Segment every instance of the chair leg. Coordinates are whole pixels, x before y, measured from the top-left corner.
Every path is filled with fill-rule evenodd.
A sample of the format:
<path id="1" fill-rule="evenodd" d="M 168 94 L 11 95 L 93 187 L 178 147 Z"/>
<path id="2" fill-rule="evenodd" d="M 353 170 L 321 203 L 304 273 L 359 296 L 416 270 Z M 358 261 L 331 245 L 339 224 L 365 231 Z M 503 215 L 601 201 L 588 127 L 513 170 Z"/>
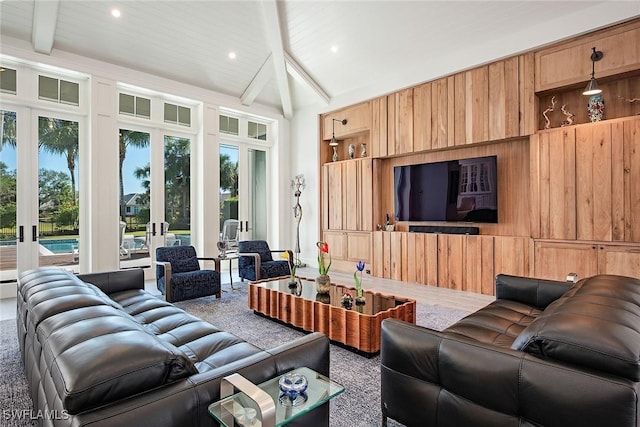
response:
<path id="1" fill-rule="evenodd" d="M 387 417 L 386 415 L 382 415 L 382 422 L 381 427 L 387 427 Z"/>
<path id="2" fill-rule="evenodd" d="M 216 298 L 220 298 L 221 296 L 221 291 L 218 291 L 215 295 Z"/>

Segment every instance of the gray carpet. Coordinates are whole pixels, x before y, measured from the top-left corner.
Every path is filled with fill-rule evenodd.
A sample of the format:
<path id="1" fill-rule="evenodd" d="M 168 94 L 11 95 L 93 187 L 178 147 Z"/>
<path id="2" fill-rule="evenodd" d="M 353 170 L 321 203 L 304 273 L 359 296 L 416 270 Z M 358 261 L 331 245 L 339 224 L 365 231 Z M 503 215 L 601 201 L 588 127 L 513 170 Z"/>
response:
<path id="1" fill-rule="evenodd" d="M 335 427 L 367 427 L 380 425 L 380 377 L 379 356 L 368 359 L 336 345 L 331 345 L 331 378 L 346 387 L 345 393 L 331 401 L 331 416 L 330 426 Z M 206 297 L 195 300 L 181 302 L 176 304 L 191 313 L 262 348 L 268 349 L 301 336 L 304 333 L 256 315 L 247 308 L 246 283 L 242 283 L 240 290 L 224 292 L 221 299 Z M 23 373 L 16 336 L 16 325 L 15 320 L 0 321 L 0 352 L 2 356 L 2 362 L 0 366 L 0 410 L 27 410 L 32 406 L 28 394 L 26 381 Z M 463 311 L 437 306 L 417 304 L 417 324 L 440 330 L 453 323 L 468 313 Z M 0 426 L 29 426 L 28 421 L 5 416 L 0 415 Z M 390 421 L 390 427 L 398 425 Z"/>

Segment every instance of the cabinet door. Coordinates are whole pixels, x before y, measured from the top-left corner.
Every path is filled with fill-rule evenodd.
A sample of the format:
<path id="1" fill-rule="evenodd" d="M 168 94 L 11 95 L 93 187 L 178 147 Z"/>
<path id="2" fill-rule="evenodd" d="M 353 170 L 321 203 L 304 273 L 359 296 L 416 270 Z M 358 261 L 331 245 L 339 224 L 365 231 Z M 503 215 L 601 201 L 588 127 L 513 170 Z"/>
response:
<path id="1" fill-rule="evenodd" d="M 327 220 L 327 229 L 338 230 L 343 229 L 343 189 L 342 166 L 339 162 L 335 164 L 327 164 L 323 166 L 326 176 L 325 199 L 327 203 L 325 207 Z"/>
<path id="2" fill-rule="evenodd" d="M 464 257 L 465 265 L 463 285 L 462 287 L 464 291 L 479 293 L 490 295 L 495 295 L 494 284 L 494 243 L 493 236 L 470 235 L 465 237 L 465 253 Z"/>
<path id="3" fill-rule="evenodd" d="M 346 260 L 354 263 L 354 271 L 355 269 L 355 263 L 361 260 L 366 263 L 369 263 L 371 259 L 371 234 L 364 232 L 347 232 L 345 237 L 346 239 Z"/>
<path id="4" fill-rule="evenodd" d="M 591 244 L 556 243 L 554 242 L 535 242 L 535 260 L 534 277 L 539 278 L 555 280 L 565 280 L 568 273 L 577 273 L 579 278 L 589 277 L 598 274 L 597 255 L 596 246 Z"/>
<path id="5" fill-rule="evenodd" d="M 506 60 L 500 61 L 493 63 L 488 66 L 488 126 L 489 140 L 496 140 L 519 136 L 519 122 L 520 118 L 519 113 L 519 92 L 518 57 L 513 57 Z"/>
<path id="6" fill-rule="evenodd" d="M 329 249 L 332 259 L 337 261 L 346 259 L 346 236 L 344 232 L 340 231 L 325 231 L 323 234 L 324 241 L 328 244 Z"/>
<path id="7" fill-rule="evenodd" d="M 640 151 L 639 147 L 640 139 L 640 118 L 636 118 L 624 121 L 622 138 L 623 154 L 623 162 L 622 167 L 619 167 L 619 161 L 614 161 L 614 165 L 613 169 L 614 173 L 613 186 L 614 190 L 619 187 L 621 181 L 624 189 L 623 196 L 622 221 L 616 220 L 617 227 L 623 227 L 624 231 L 623 241 L 630 242 L 640 242 Z M 614 134 L 614 141 L 620 141 L 619 125 L 617 125 Z M 618 154 L 614 159 L 620 159 Z M 616 240 L 622 240 L 617 236 Z"/>
<path id="8" fill-rule="evenodd" d="M 358 161 L 358 207 L 357 211 L 358 217 L 358 230 L 363 231 L 373 231 L 373 215 L 374 209 L 372 208 L 374 204 L 373 189 L 373 160 L 369 158 Z"/>
<path id="9" fill-rule="evenodd" d="M 453 111 L 454 99 L 454 77 L 448 77 L 439 79 L 431 82 L 431 149 L 444 148 L 453 145 L 453 136 L 454 132 L 453 119 L 449 117 L 449 106 Z"/>
<path id="10" fill-rule="evenodd" d="M 631 277 L 640 278 L 640 246 L 624 246 L 600 245 L 598 248 L 598 272 L 601 274 L 610 274 L 627 276 Z"/>
<path id="11" fill-rule="evenodd" d="M 359 174 L 359 160 L 341 162 L 343 167 L 342 174 L 342 194 L 343 198 L 342 203 L 342 207 L 343 229 L 348 230 L 359 230 L 358 212 L 359 206 L 358 200 Z"/>
<path id="12" fill-rule="evenodd" d="M 413 138 L 414 142 L 414 152 L 418 152 L 431 149 L 432 137 L 432 85 L 430 82 L 421 85 L 414 88 L 413 93 L 413 118 L 414 134 Z"/>
<path id="13" fill-rule="evenodd" d="M 387 157 L 387 96 L 375 99 L 371 101 L 371 112 L 372 116 L 371 123 L 371 143 L 371 158 Z"/>
<path id="14" fill-rule="evenodd" d="M 334 131 L 337 139 L 341 139 L 368 131 L 371 126 L 371 112 L 369 102 L 365 102 L 344 109 L 339 111 L 322 116 L 322 140 L 331 140 Z M 347 123 L 344 125 L 339 122 L 333 122 L 333 118 L 340 121 L 346 119 Z"/>
<path id="15" fill-rule="evenodd" d="M 405 90 L 392 94 L 387 97 L 387 120 L 388 142 L 387 140 L 388 155 L 413 153 L 413 89 L 410 88 Z"/>
<path id="16" fill-rule="evenodd" d="M 437 274 L 438 270 L 437 234 L 429 233 L 414 233 L 410 232 L 406 234 L 407 243 L 406 248 L 407 272 L 407 281 L 417 283 L 428 284 L 434 286 L 438 286 L 438 278 Z"/>
<path id="17" fill-rule="evenodd" d="M 529 276 L 530 272 L 530 240 L 528 237 L 508 236 L 494 236 L 494 271 L 495 275 L 500 274 L 507 274 L 521 276 Z"/>
<path id="18" fill-rule="evenodd" d="M 465 261 L 464 254 L 464 247 L 465 235 L 458 235 L 438 234 L 438 286 L 451 289 L 463 290 L 463 282 Z"/>

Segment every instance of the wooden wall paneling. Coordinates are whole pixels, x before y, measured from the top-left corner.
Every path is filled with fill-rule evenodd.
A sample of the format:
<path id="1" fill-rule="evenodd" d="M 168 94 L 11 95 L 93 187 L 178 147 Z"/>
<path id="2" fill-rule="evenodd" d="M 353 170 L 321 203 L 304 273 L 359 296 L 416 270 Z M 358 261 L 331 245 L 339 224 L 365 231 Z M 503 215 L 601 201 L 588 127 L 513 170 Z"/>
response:
<path id="1" fill-rule="evenodd" d="M 488 102 L 489 103 L 488 66 L 476 68 L 466 72 L 467 86 L 466 111 L 466 143 L 471 143 L 485 141 L 489 140 L 489 133 L 488 129 L 489 125 Z"/>
<path id="2" fill-rule="evenodd" d="M 405 254 L 402 252 L 403 246 L 404 234 L 406 233 L 400 232 L 388 232 L 390 243 L 390 278 L 396 280 L 402 280 L 402 268 L 403 260 Z"/>
<path id="3" fill-rule="evenodd" d="M 530 136 L 530 178 L 529 180 L 531 213 L 530 218 L 530 236 L 534 238 L 541 238 L 541 228 L 540 224 L 541 218 L 541 209 L 542 209 L 540 201 L 541 186 L 541 137 L 538 133 Z"/>
<path id="4" fill-rule="evenodd" d="M 618 122 L 611 123 L 611 160 L 612 164 L 611 169 L 611 237 L 612 241 L 625 241 L 625 173 L 624 150 L 625 146 L 624 133 L 624 122 Z"/>
<path id="5" fill-rule="evenodd" d="M 464 254 L 464 235 L 442 234 L 438 234 L 438 286 L 451 289 L 462 290 L 464 279 L 464 267 L 465 263 Z"/>
<path id="6" fill-rule="evenodd" d="M 598 240 L 611 241 L 612 237 L 611 202 L 611 126 L 607 123 L 584 125 L 576 128 L 576 218 L 577 226 L 576 239 L 581 240 Z"/>
<path id="7" fill-rule="evenodd" d="M 447 110 L 446 115 L 447 131 L 446 145 L 449 147 L 453 147 L 455 144 L 454 138 L 455 132 L 455 120 L 454 122 L 456 104 L 455 106 L 455 77 L 450 75 L 447 79 L 447 102 L 446 106 Z"/>
<path id="8" fill-rule="evenodd" d="M 352 262 L 355 270 L 355 263 L 361 260 L 366 263 L 369 263 L 372 258 L 371 253 L 372 240 L 371 239 L 371 233 L 365 232 L 346 232 L 346 260 Z"/>
<path id="9" fill-rule="evenodd" d="M 382 232 L 383 236 L 383 278 L 392 278 L 392 258 L 401 254 L 394 253 L 391 243 L 391 236 L 393 233 L 384 231 L 386 232 Z"/>
<path id="10" fill-rule="evenodd" d="M 529 271 L 530 260 L 529 253 L 529 239 L 526 237 L 510 236 L 494 236 L 494 271 L 495 275 L 502 274 L 508 274 L 522 276 L 529 276 Z"/>
<path id="11" fill-rule="evenodd" d="M 347 254 L 345 250 L 346 246 L 346 236 L 345 232 L 341 231 L 325 231 L 323 234 L 323 240 L 328 244 L 332 258 L 332 259 L 341 260 L 346 259 Z"/>
<path id="12" fill-rule="evenodd" d="M 515 56 L 489 66 L 489 139 L 494 140 L 505 138 L 515 137 L 520 135 L 520 110 L 519 58 Z M 499 117 L 503 117 L 504 128 L 502 133 L 495 131 L 494 124 Z M 502 99 L 498 99 L 495 95 L 499 92 L 493 89 L 497 86 L 503 86 L 502 94 Z M 497 74 L 492 75 L 492 71 Z"/>
<path id="13" fill-rule="evenodd" d="M 374 196 L 373 195 L 373 160 L 369 158 L 359 160 L 359 199 L 358 203 L 359 226 L 358 230 L 367 231 L 374 231 L 373 213 L 375 211 L 372 209 Z"/>
<path id="14" fill-rule="evenodd" d="M 371 269 L 372 275 L 376 277 L 384 277 L 384 270 L 383 266 L 384 262 L 383 232 L 379 231 L 372 232 L 372 248 Z"/>
<path id="15" fill-rule="evenodd" d="M 328 229 L 341 230 L 346 223 L 343 223 L 343 208 L 343 182 L 342 163 L 325 164 L 324 166 L 325 170 L 327 171 L 328 179 L 328 184 L 327 188 L 328 192 L 328 204 L 327 208 L 328 212 Z"/>
<path id="16" fill-rule="evenodd" d="M 424 256 L 424 235 L 421 233 L 408 232 L 406 236 L 406 257 L 407 269 L 407 281 L 414 283 L 422 283 L 423 276 Z"/>
<path id="17" fill-rule="evenodd" d="M 537 98 L 535 95 L 535 80 L 534 73 L 535 59 L 534 54 L 532 52 L 518 56 L 519 63 L 518 67 L 519 83 L 519 109 L 520 113 L 519 122 L 519 135 L 523 136 L 533 134 L 536 130 L 536 111 L 539 111 Z"/>
<path id="18" fill-rule="evenodd" d="M 627 276 L 631 277 L 640 278 L 640 247 L 636 246 L 618 245 L 619 246 L 609 245 L 599 245 L 598 250 L 598 274 L 610 274 Z"/>
<path id="19" fill-rule="evenodd" d="M 371 111 L 372 113 L 370 139 L 371 143 L 371 157 L 377 158 L 387 156 L 387 97 L 385 96 L 371 100 Z"/>
<path id="20" fill-rule="evenodd" d="M 632 242 L 640 242 L 640 140 L 640 118 L 624 122 L 624 195 L 625 241 Z"/>
<path id="21" fill-rule="evenodd" d="M 605 57 L 596 64 L 596 74 L 598 79 L 640 69 L 640 51 L 638 43 L 640 39 L 640 20 L 635 20 L 631 22 L 600 31 L 543 49 L 535 53 L 535 88 L 536 92 L 544 91 L 580 83 L 586 83 L 591 72 L 591 66 L 590 55 L 594 46 L 599 50 L 605 53 Z"/>
<path id="22" fill-rule="evenodd" d="M 387 155 L 391 156 L 396 154 L 396 141 L 397 129 L 398 123 L 396 119 L 397 109 L 397 98 L 395 93 L 387 96 Z"/>
<path id="23" fill-rule="evenodd" d="M 329 166 L 323 164 L 321 167 L 321 198 L 320 202 L 321 210 L 321 231 L 325 230 L 330 228 L 330 205 L 329 178 Z"/>
<path id="24" fill-rule="evenodd" d="M 414 133 L 413 137 L 414 143 L 414 151 L 417 152 L 431 149 L 432 137 L 432 83 L 425 83 L 414 88 L 413 93 L 413 123 Z"/>
<path id="25" fill-rule="evenodd" d="M 431 134 L 432 139 L 431 144 L 431 149 L 442 148 L 446 148 L 448 145 L 448 88 L 447 78 L 442 78 L 432 82 L 432 120 L 431 120 L 433 128 Z"/>
<path id="26" fill-rule="evenodd" d="M 549 229 L 546 237 L 557 239 L 575 239 L 576 231 L 575 187 L 576 183 L 575 170 L 575 131 L 571 129 L 549 132 L 549 164 L 548 168 L 549 178 L 549 185 L 547 190 L 549 194 L 548 219 Z"/>
<path id="27" fill-rule="evenodd" d="M 401 266 L 401 281 L 408 281 L 408 272 L 409 268 L 408 259 L 408 242 L 409 232 L 401 232 L 401 252 L 402 256 L 401 257 L 402 261 Z"/>
<path id="28" fill-rule="evenodd" d="M 342 163 L 342 174 L 343 178 L 342 185 L 343 204 L 342 206 L 343 228 L 347 230 L 358 230 L 358 189 L 359 184 L 358 171 L 359 161 L 346 161 Z"/>
<path id="29" fill-rule="evenodd" d="M 580 278 L 589 277 L 598 274 L 596 245 L 592 244 L 583 244 L 560 242 L 535 242 L 534 271 L 533 277 L 547 279 L 564 281 L 568 273 L 576 273 Z"/>
<path id="30" fill-rule="evenodd" d="M 466 121 L 467 95 L 467 73 L 463 72 L 453 76 L 454 84 L 454 98 L 453 96 L 454 110 L 453 116 L 454 128 L 453 135 L 449 135 L 455 146 L 467 144 L 467 125 Z"/>
<path id="31" fill-rule="evenodd" d="M 507 74 L 508 70 L 505 69 L 506 61 L 499 61 L 488 65 L 488 140 L 495 140 L 504 139 L 508 133 L 507 130 L 507 113 L 508 111 L 506 103 L 507 99 Z M 517 81 L 514 89 L 517 91 Z M 509 107 L 514 108 L 511 104 Z M 513 87 L 509 90 L 514 90 Z"/>
<path id="32" fill-rule="evenodd" d="M 493 295 L 495 294 L 493 283 L 494 281 L 494 267 L 493 240 L 493 236 L 471 235 L 465 236 L 464 252 L 464 262 L 465 260 L 462 290 L 472 292 Z"/>
<path id="33" fill-rule="evenodd" d="M 322 116 L 322 136 L 323 140 L 331 140 L 334 130 L 336 138 L 341 139 L 362 133 L 370 130 L 371 124 L 371 107 L 369 101 L 353 105 L 337 111 L 326 114 Z M 343 125 L 337 121 L 334 126 L 332 119 L 341 120 L 346 119 L 347 123 Z"/>
<path id="34" fill-rule="evenodd" d="M 398 102 L 396 104 L 397 111 L 396 118 L 398 123 L 396 129 L 397 136 L 396 141 L 396 154 L 404 154 L 414 152 L 413 141 L 413 88 L 409 88 L 399 92 L 397 95 Z"/>
<path id="35" fill-rule="evenodd" d="M 422 282 L 429 285 L 437 286 L 438 284 L 439 265 L 438 260 L 438 234 L 431 233 L 424 235 L 424 251 L 425 257 L 423 262 L 424 264 L 424 278 Z"/>

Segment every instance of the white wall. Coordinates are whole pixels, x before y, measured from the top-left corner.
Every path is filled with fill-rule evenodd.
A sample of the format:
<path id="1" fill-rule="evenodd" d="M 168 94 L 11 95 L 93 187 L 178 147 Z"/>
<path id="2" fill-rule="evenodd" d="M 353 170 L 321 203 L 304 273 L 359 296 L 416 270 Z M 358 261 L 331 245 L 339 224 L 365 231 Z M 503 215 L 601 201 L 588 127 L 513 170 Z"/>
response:
<path id="1" fill-rule="evenodd" d="M 317 104 L 310 105 L 297 109 L 291 122 L 292 160 L 292 174 L 304 171 L 308 187 L 300 200 L 304 211 L 301 228 L 301 258 L 313 266 L 316 265 L 316 242 L 319 236 L 320 219 L 319 208 L 319 187 L 318 144 L 319 138 L 318 115 L 435 79 L 539 47 L 627 20 L 640 14 L 640 1 L 602 1 L 593 3 L 593 7 L 576 13 L 571 20 L 553 18 L 553 2 L 546 2 L 540 6 L 549 8 L 549 18 L 533 27 L 523 27 L 518 33 L 505 35 L 499 43 L 480 45 L 470 42 L 466 51 L 452 51 L 448 56 L 435 58 L 426 56 L 422 65 L 414 69 L 404 69 L 400 63 L 396 74 L 387 76 L 383 81 L 372 81 L 360 88 L 332 98 L 329 105 Z M 585 75 L 585 84 L 589 77 Z"/>

